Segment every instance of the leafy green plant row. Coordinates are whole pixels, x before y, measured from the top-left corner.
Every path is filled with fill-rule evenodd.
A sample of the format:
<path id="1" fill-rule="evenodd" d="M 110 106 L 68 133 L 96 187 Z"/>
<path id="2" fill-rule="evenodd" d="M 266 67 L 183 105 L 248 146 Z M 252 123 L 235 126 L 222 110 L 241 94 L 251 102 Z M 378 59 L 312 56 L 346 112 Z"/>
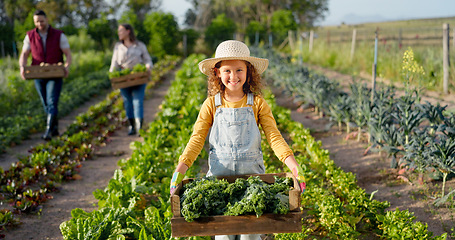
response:
<path id="1" fill-rule="evenodd" d="M 389 206 L 389 202 L 380 202 L 372 199 L 374 194 L 368 194 L 357 185 L 357 180 L 353 174 L 345 172 L 330 159 L 328 151 L 323 149 L 320 141 L 316 141 L 310 134 L 309 130 L 304 128 L 302 124 L 292 121 L 289 110 L 276 105 L 272 95 L 267 102 L 271 105 L 279 127 L 289 133 L 296 159 L 304 170 L 307 187 L 302 200 L 302 207 L 307 215 L 303 219 L 303 226 L 302 233 L 296 234 L 277 234 L 275 239 L 301 239 L 315 237 L 335 239 L 445 239 L 447 234 L 434 237 L 432 233 L 427 230 L 427 225 L 420 222 L 415 222 L 415 216 L 406 210 L 384 211 Z M 267 166 L 268 170 L 277 171 Z"/>
<path id="2" fill-rule="evenodd" d="M 42 130 L 45 125 L 45 115 L 40 102 L 37 98 L 36 101 L 31 101 L 17 106 L 17 113 L 0 118 L 0 152 L 4 151 L 9 146 L 20 143 L 24 139 L 25 139 L 31 134 Z M 110 83 L 105 72 L 107 70 L 99 70 L 101 71 L 91 73 L 77 80 L 64 84 L 59 103 L 59 115 L 64 116 L 68 114 L 74 109 L 92 97 L 103 91 L 105 91 L 110 88 Z"/>
<path id="3" fill-rule="evenodd" d="M 445 185 L 448 175 L 455 172 L 455 122 L 454 114 L 445 110 L 446 106 L 434 105 L 428 102 L 421 104 L 420 90 L 407 88 L 403 96 L 397 97 L 394 89 L 389 87 L 383 87 L 376 89 L 373 100 L 371 89 L 367 88 L 365 84 L 353 83 L 349 85 L 350 93 L 343 92 L 338 84 L 321 75 L 314 74 L 307 69 L 293 64 L 285 64 L 281 58 L 269 52 L 261 54 L 267 54 L 272 63 L 269 71 L 274 86 L 282 88 L 296 99 L 309 105 L 313 105 L 315 109 L 321 116 L 328 115 L 333 123 L 337 123 L 340 131 L 345 125 L 347 133 L 351 133 L 351 128 L 355 128 L 358 142 L 365 133 L 370 145 L 369 149 L 373 151 L 382 151 L 387 153 L 391 160 L 391 167 L 395 168 L 399 166 L 420 173 L 420 182 L 424 173 L 441 172 L 443 183 L 441 198 L 444 197 Z M 412 62 L 404 62 L 408 65 L 412 65 Z"/>
<path id="4" fill-rule="evenodd" d="M 109 96 L 107 100 L 93 106 L 85 113 L 78 116 L 75 121 L 62 136 L 53 139 L 49 142 L 37 146 L 31 149 L 31 155 L 21 158 L 17 163 L 13 163 L 8 170 L 1 170 L 0 178 L 2 199 L 8 200 L 14 209 L 19 212 L 27 213 L 40 211 L 41 203 L 46 201 L 48 197 L 47 193 L 57 190 L 57 184 L 65 180 L 72 180 L 77 173 L 82 161 L 90 158 L 94 148 L 104 142 L 113 131 L 120 126 L 122 121 L 121 114 L 122 109 L 121 100 L 118 94 L 114 93 Z"/>
<path id="5" fill-rule="evenodd" d="M 98 209 L 90 213 L 75 208 L 72 212 L 72 219 L 61 224 L 60 228 L 64 239 L 165 239 L 171 238 L 170 220 L 172 216 L 169 199 L 169 190 L 170 178 L 177 162 L 178 157 L 184 149 L 199 111 L 200 105 L 205 98 L 206 88 L 205 78 L 198 70 L 196 65 L 204 57 L 200 55 L 192 55 L 185 60 L 177 74 L 156 118 L 149 126 L 148 130 L 143 133 L 144 141 L 131 144 L 134 149 L 131 158 L 119 161 L 120 169 L 115 172 L 107 187 L 103 190 L 98 190 L 93 193 L 98 201 Z M 197 161 L 192 169 L 185 176 L 192 177 L 198 176 Z M 202 152 L 202 158 L 206 158 L 208 153 Z"/>
<path id="6" fill-rule="evenodd" d="M 19 75 L 18 64 L 15 62 L 3 63 L 11 69 L 6 69 L 4 73 L 7 79 L 6 86 L 0 87 L 0 105 L 2 105 L 2 111 L 0 114 L 0 153 L 5 151 L 10 146 L 20 143 L 23 139 L 27 139 L 29 135 L 43 130 L 45 126 L 45 114 L 42 108 L 41 103 L 34 87 L 33 81 L 26 81 L 21 79 Z M 59 104 L 59 116 L 65 116 L 78 106 L 94 96 L 105 90 L 109 89 L 110 83 L 106 74 L 109 54 L 99 53 L 93 51 L 89 51 L 85 53 L 74 54 L 73 63 L 70 69 L 71 74 L 64 82 Z"/>
<path id="7" fill-rule="evenodd" d="M 30 102 L 36 102 L 37 106 L 41 106 L 37 92 L 35 88 L 33 80 L 23 80 L 20 76 L 19 66 L 17 60 L 12 58 L 6 58 L 4 62 L 0 64 L 1 71 L 0 72 L 0 81 L 4 81 L 0 87 L 0 102 L 3 111 L 0 113 L 0 117 L 2 117 L 24 113 L 21 111 L 18 112 L 18 107 L 25 106 Z M 68 77 L 64 79 L 64 85 L 76 81 L 82 81 L 82 85 L 87 80 L 80 77 L 86 77 L 88 74 L 97 72 L 106 68 L 110 64 L 111 52 L 86 51 L 86 52 L 73 54 L 73 63 L 70 68 L 70 73 Z M 28 108 L 21 107 L 25 110 Z"/>
<path id="8" fill-rule="evenodd" d="M 15 211 L 24 213 L 40 211 L 42 202 L 46 201 L 49 197 L 47 193 L 57 190 L 57 184 L 65 180 L 78 179 L 77 174 L 81 166 L 83 161 L 90 158 L 93 150 L 106 140 L 110 135 L 115 130 L 125 123 L 123 105 L 123 101 L 120 97 L 119 91 L 114 91 L 103 101 L 89 108 L 87 112 L 77 116 L 75 122 L 69 126 L 63 135 L 48 142 L 31 149 L 32 154 L 28 157 L 22 158 L 17 163 L 13 164 L 9 170 L 0 169 L 1 195 L 1 199 L 8 199 Z M 157 64 L 153 72 L 155 77 L 150 86 L 154 84 L 173 67 L 177 59 L 176 57 L 166 59 L 167 62 Z"/>

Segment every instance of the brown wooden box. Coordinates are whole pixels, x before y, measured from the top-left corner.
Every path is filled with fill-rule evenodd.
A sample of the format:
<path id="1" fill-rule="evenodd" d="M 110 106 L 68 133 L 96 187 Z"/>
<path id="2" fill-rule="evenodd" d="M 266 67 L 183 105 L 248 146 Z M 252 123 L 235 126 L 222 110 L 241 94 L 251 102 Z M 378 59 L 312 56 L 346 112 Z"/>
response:
<path id="1" fill-rule="evenodd" d="M 113 89 L 118 89 L 125 88 L 138 85 L 144 84 L 148 82 L 150 77 L 150 73 L 148 71 L 146 72 L 134 73 L 110 79 L 111 83 Z"/>
<path id="2" fill-rule="evenodd" d="M 64 66 L 62 65 L 51 65 L 45 66 L 33 65 L 31 66 L 25 66 L 24 69 L 24 77 L 27 79 L 37 79 L 56 78 L 63 78 L 65 74 Z"/>
<path id="3" fill-rule="evenodd" d="M 180 194 L 183 185 L 194 179 L 184 179 L 177 187 L 175 192 L 171 196 L 171 207 L 173 215 L 171 222 L 172 237 L 206 236 L 221 235 L 255 234 L 278 233 L 302 232 L 302 213 L 300 209 L 300 196 L 301 192 L 297 179 L 290 173 L 278 173 L 276 174 L 259 174 L 236 176 L 217 177 L 225 179 L 229 182 L 234 182 L 236 178 L 247 178 L 250 176 L 259 176 L 264 182 L 271 183 L 275 182 L 273 176 L 286 177 L 292 177 L 294 181 L 294 189 L 289 191 L 289 200 L 290 212 L 287 214 L 264 214 L 259 217 L 255 215 L 231 216 L 224 216 L 220 215 L 216 216 L 201 217 L 192 222 L 188 222 L 181 216 L 180 207 Z"/>

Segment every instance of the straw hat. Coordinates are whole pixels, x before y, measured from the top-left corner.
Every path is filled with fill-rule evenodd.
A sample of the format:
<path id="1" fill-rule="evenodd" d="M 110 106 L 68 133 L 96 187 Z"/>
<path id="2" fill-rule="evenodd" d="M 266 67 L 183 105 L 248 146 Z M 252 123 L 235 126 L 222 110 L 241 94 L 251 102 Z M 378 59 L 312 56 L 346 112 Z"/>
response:
<path id="1" fill-rule="evenodd" d="M 267 69 L 268 65 L 268 59 L 259 58 L 250 56 L 250 51 L 246 44 L 242 42 L 234 40 L 228 40 L 219 44 L 216 50 L 215 54 L 215 58 L 209 58 L 204 60 L 199 63 L 199 68 L 201 72 L 208 76 L 217 63 L 224 60 L 244 60 L 250 62 L 255 68 L 258 73 L 261 74 Z"/>

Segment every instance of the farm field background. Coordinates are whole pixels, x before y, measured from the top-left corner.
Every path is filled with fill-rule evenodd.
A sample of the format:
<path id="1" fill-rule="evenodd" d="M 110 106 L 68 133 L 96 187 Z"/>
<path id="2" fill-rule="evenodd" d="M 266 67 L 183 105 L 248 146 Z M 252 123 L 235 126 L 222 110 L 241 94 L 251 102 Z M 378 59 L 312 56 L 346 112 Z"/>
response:
<path id="1" fill-rule="evenodd" d="M 378 31 L 377 72 L 378 80 L 387 84 L 392 83 L 398 86 L 402 86 L 404 81 L 401 69 L 403 53 L 409 48 L 413 49 L 415 59 L 425 71 L 421 79 L 415 79 L 413 84 L 428 90 L 443 92 L 443 43 L 442 39 L 443 31 L 443 24 L 449 23 L 451 33 L 455 24 L 455 18 L 451 18 L 422 19 L 359 24 L 353 25 L 325 26 L 314 29 L 314 38 L 310 48 L 309 32 L 301 32 L 305 38 L 295 44 L 294 48 L 287 51 L 293 51 L 296 61 L 303 58 L 303 62 L 327 68 L 351 75 L 355 78 L 364 78 L 371 79 L 374 59 L 375 32 Z M 450 67 L 449 84 L 450 93 L 454 91 L 454 73 L 455 68 L 452 63 Z M 453 35 L 450 35 L 450 62 L 455 61 L 455 48 L 453 42 Z M 352 39 L 354 29 L 356 33 L 354 51 Z"/>

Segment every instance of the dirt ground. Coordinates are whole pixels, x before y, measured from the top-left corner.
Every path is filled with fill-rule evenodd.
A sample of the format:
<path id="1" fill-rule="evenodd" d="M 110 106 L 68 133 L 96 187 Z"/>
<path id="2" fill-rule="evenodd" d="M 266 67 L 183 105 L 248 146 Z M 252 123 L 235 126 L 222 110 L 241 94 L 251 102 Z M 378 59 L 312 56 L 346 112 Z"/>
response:
<path id="1" fill-rule="evenodd" d="M 363 154 L 368 144 L 354 140 L 346 140 L 346 134 L 338 132 L 336 128 L 325 129 L 329 121 L 324 118 L 320 118 L 309 109 L 300 109 L 298 104 L 287 96 L 275 91 L 277 102 L 281 105 L 292 109 L 292 118 L 311 130 L 314 137 L 322 142 L 324 148 L 329 150 L 331 157 L 343 170 L 353 172 L 357 177 L 359 186 L 365 189 L 368 194 L 377 191 L 373 198 L 382 201 L 387 201 L 391 203 L 391 211 L 397 208 L 401 210 L 408 209 L 416 214 L 417 220 L 428 223 L 428 229 L 438 235 L 447 232 L 455 225 L 455 208 L 435 208 L 430 204 L 434 201 L 427 196 L 434 196 L 434 192 L 440 189 L 441 182 L 428 182 L 423 185 L 417 184 L 411 177 L 409 184 L 405 178 L 398 178 L 398 172 L 389 168 L 390 163 L 388 159 L 376 153 Z M 60 192 L 53 193 L 53 198 L 44 204 L 41 215 L 28 215 L 20 216 L 21 224 L 18 228 L 8 230 L 5 234 L 7 240 L 26 239 L 44 239 L 61 240 L 62 236 L 59 229 L 59 224 L 71 218 L 71 209 L 80 208 L 86 211 L 93 211 L 97 205 L 92 193 L 96 189 L 103 189 L 112 177 L 114 172 L 118 168 L 116 163 L 121 159 L 128 158 L 132 151 L 129 146 L 132 141 L 142 141 L 140 137 L 126 135 L 126 127 L 116 132 L 109 143 L 98 151 L 95 159 L 84 162 L 80 173 L 82 179 L 62 184 Z M 171 73 L 161 84 L 157 85 L 151 98 L 145 100 L 145 123 L 151 122 L 164 98 L 173 76 Z M 40 143 L 39 133 L 22 144 L 11 149 L 9 154 L 0 155 L 0 166 L 9 166 L 16 155 L 27 155 L 28 147 Z M 100 97 L 89 102 L 61 120 L 62 131 L 70 123 L 78 113 L 83 112 L 90 106 L 105 98 Z M 450 180 L 446 189 L 455 189 L 455 180 Z M 335 75 L 339 79 L 341 75 Z"/>

